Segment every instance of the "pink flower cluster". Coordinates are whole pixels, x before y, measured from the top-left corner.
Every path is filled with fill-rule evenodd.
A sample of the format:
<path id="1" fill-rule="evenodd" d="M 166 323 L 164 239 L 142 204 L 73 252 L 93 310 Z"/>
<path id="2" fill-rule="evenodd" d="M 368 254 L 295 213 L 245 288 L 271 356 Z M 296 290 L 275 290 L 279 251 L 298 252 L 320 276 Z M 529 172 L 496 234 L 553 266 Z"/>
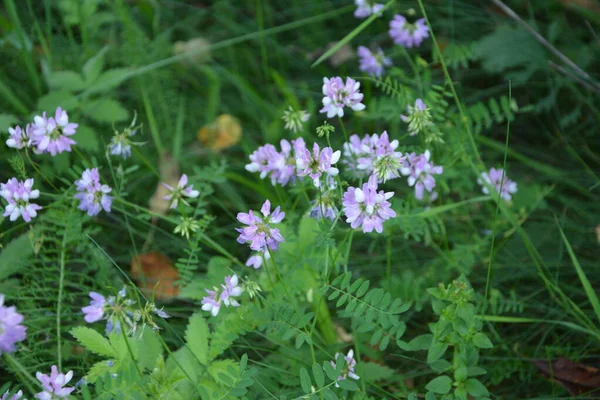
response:
<path id="1" fill-rule="evenodd" d="M 361 227 L 364 233 L 372 232 L 374 230 L 379 233 L 383 233 L 383 222 L 397 215 L 391 208 L 391 204 L 388 200 L 394 195 L 394 192 L 385 192 L 382 190 L 378 191 L 378 184 L 376 176 L 372 174 L 367 183 L 363 184 L 362 188 L 349 187 L 343 197 L 343 211 L 347 217 L 346 222 L 350 223 L 352 228 L 356 228 Z"/>
<path id="2" fill-rule="evenodd" d="M 417 155 L 415 152 L 409 154 L 401 170 L 402 174 L 408 176 L 408 185 L 415 188 L 415 197 L 419 200 L 423 200 L 425 190 L 430 193 L 429 200 L 434 202 L 438 196 L 437 192 L 433 191 L 436 185 L 435 179 L 433 175 L 438 175 L 443 173 L 443 166 L 435 166 L 430 160 L 431 155 L 429 150 L 427 150 L 422 154 Z"/>
<path id="3" fill-rule="evenodd" d="M 297 177 L 296 164 L 296 159 L 299 154 L 303 154 L 306 149 L 306 145 L 302 137 L 290 142 L 284 139 L 280 141 L 281 151 L 278 151 L 275 146 L 268 144 L 260 147 L 250 155 L 250 163 L 245 166 L 245 169 L 250 172 L 259 172 L 261 179 L 269 177 L 273 185 L 277 183 L 285 187 L 288 183 L 294 183 Z"/>
<path id="4" fill-rule="evenodd" d="M 344 157 L 342 161 L 348 168 L 351 173 L 357 177 L 364 177 L 375 174 L 380 182 L 400 177 L 400 170 L 404 158 L 401 152 L 396 151 L 399 145 L 397 140 L 390 141 L 388 134 L 385 130 L 381 135 L 375 134 L 371 135 L 367 134 L 362 139 L 356 134 L 349 137 L 350 141 L 343 145 L 344 153 Z"/>
<path id="5" fill-rule="evenodd" d="M 420 18 L 413 24 L 408 22 L 404 16 L 396 14 L 389 25 L 389 34 L 395 43 L 407 48 L 419 47 L 425 38 L 429 37 L 429 29 L 424 18 Z"/>
<path id="6" fill-rule="evenodd" d="M 279 229 L 272 227 L 271 224 L 278 224 L 284 219 L 285 213 L 280 211 L 280 207 L 276 207 L 271 213 L 271 204 L 269 200 L 266 200 L 261 208 L 262 219 L 252 209 L 247 213 L 238 213 L 237 220 L 248 226 L 241 228 L 235 228 L 240 234 L 237 240 L 239 244 L 249 243 L 252 250 L 257 251 L 264 252 L 268 250 L 276 251 L 284 239 L 280 233 Z"/>
<path id="7" fill-rule="evenodd" d="M 26 332 L 27 328 L 25 326 L 21 325 L 23 321 L 23 315 L 18 313 L 15 306 L 8 307 L 4 305 L 4 295 L 0 294 L 0 356 L 4 353 L 13 353 L 16 349 L 16 343 L 23 341 L 26 337 Z"/>
<path id="8" fill-rule="evenodd" d="M 0 196 L 4 198 L 8 203 L 5 208 L 3 216 L 9 216 L 10 221 L 14 221 L 20 217 L 22 217 L 24 221 L 29 222 L 37 216 L 37 212 L 43 208 L 37 204 L 29 202 L 30 200 L 39 198 L 40 193 L 38 189 L 32 190 L 34 179 L 27 179 L 24 181 L 20 181 L 15 178 L 11 178 L 5 183 L 0 184 Z"/>
<path id="9" fill-rule="evenodd" d="M 220 289 L 215 287 L 213 288 L 214 290 L 205 289 L 208 295 L 203 298 L 201 302 L 202 306 L 202 310 L 210 312 L 212 316 L 217 316 L 222 305 L 234 307 L 239 307 L 240 305 L 235 298 L 241 296 L 243 290 L 239 285 L 239 281 L 237 275 L 234 275 L 225 277 L 225 284 L 222 284 Z"/>
<path id="10" fill-rule="evenodd" d="M 75 390 L 75 388 L 65 387 L 71 380 L 73 376 L 73 371 L 70 371 L 66 374 L 60 373 L 54 364 L 51 368 L 51 373 L 50 375 L 37 372 L 36 377 L 41 383 L 43 391 L 36 394 L 34 398 L 41 400 L 52 400 L 58 398 L 68 398 L 71 393 Z"/>
<path id="11" fill-rule="evenodd" d="M 355 111 L 360 111 L 364 110 L 366 106 L 362 102 L 364 95 L 359 91 L 360 83 L 351 78 L 347 77 L 345 84 L 341 77 L 325 78 L 322 90 L 324 96 L 322 100 L 323 106 L 319 113 L 326 113 L 328 118 L 332 118 L 336 116 L 340 117 L 344 117 L 344 108 L 348 107 Z"/>
<path id="12" fill-rule="evenodd" d="M 485 194 L 489 194 L 489 186 L 493 187 L 502 199 L 509 201 L 512 199 L 512 194 L 517 193 L 517 183 L 511 180 L 506 177 L 503 169 L 491 168 L 489 172 L 482 172 L 480 178 L 477 179 L 478 184 L 482 186 L 482 192 Z"/>
<path id="13" fill-rule="evenodd" d="M 80 201 L 79 209 L 87 212 L 89 216 L 94 216 L 100 213 L 102 209 L 107 212 L 111 212 L 112 196 L 107 195 L 113 190 L 107 185 L 100 183 L 100 176 L 97 168 L 83 170 L 81 178 L 75 182 L 78 192 L 74 197 Z"/>

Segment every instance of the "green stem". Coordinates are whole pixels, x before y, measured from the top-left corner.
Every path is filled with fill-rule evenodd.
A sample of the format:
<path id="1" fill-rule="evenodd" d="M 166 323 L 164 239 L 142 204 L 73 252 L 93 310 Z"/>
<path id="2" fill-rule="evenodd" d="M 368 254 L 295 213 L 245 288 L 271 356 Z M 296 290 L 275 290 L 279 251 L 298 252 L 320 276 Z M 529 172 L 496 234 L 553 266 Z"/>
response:
<path id="1" fill-rule="evenodd" d="M 142 376 L 142 371 L 141 371 L 130 344 L 124 328 L 126 325 L 122 317 L 120 315 L 119 318 L 121 324 L 121 328 L 120 330 L 125 342 L 128 351 L 139 375 Z"/>
<path id="2" fill-rule="evenodd" d="M 7 364 L 12 364 L 15 369 L 22 375 L 27 379 L 22 381 L 28 388 L 31 393 L 35 393 L 36 391 L 35 387 L 41 387 L 40 382 L 31 375 L 27 370 L 13 355 L 8 353 L 4 353 L 3 355 Z"/>
<path id="3" fill-rule="evenodd" d="M 62 357 L 61 326 L 61 315 L 62 301 L 64 286 L 64 276 L 66 253 L 66 247 L 67 229 L 64 229 L 63 236 L 61 246 L 60 261 L 59 282 L 59 287 L 57 304 L 56 319 L 57 343 L 57 357 L 58 369 L 61 370 L 62 368 Z"/>
<path id="4" fill-rule="evenodd" d="M 25 152 L 26 157 L 30 164 L 33 168 L 42 178 L 44 180 L 56 191 L 58 192 L 59 190 L 41 171 L 37 166 L 32 160 L 30 156 L 28 151 Z"/>

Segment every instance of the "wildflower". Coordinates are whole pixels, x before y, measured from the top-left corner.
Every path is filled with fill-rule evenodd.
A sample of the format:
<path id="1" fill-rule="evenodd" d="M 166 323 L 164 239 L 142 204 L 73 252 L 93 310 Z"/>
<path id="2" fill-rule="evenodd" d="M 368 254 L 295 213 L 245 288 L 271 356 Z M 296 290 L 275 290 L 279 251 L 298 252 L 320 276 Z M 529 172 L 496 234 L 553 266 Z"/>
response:
<path id="1" fill-rule="evenodd" d="M 21 216 L 25 222 L 29 222 L 37 216 L 37 212 L 43 208 L 36 203 L 30 203 L 30 200 L 38 198 L 40 194 L 39 190 L 32 190 L 34 179 L 31 178 L 24 181 L 20 181 L 15 178 L 11 178 L 5 183 L 0 185 L 0 196 L 4 198 L 8 203 L 5 208 L 4 216 L 10 216 L 10 221 L 14 221 Z"/>
<path id="2" fill-rule="evenodd" d="M 90 169 L 86 169 L 82 174 L 81 179 L 75 181 L 78 192 L 74 197 L 80 201 L 78 208 L 83 211 L 87 211 L 89 216 L 96 216 L 102 209 L 107 212 L 111 212 L 111 206 L 113 197 L 108 195 L 112 190 L 108 185 L 102 185 L 100 182 L 100 176 L 97 168 Z"/>
<path id="3" fill-rule="evenodd" d="M 407 122 L 410 134 L 411 137 L 422 131 L 429 126 L 433 125 L 432 118 L 430 110 L 422 100 L 419 97 L 415 102 L 415 106 L 407 105 L 407 115 L 401 115 L 401 119 L 405 122 Z"/>
<path id="4" fill-rule="evenodd" d="M 488 186 L 495 187 L 496 192 L 505 200 L 510 201 L 512 198 L 512 194 L 517 193 L 517 183 L 511 180 L 506 177 L 502 168 L 497 169 L 491 168 L 489 172 L 482 172 L 480 178 L 478 178 L 477 183 L 482 186 L 482 192 L 485 194 L 489 194 Z"/>
<path id="5" fill-rule="evenodd" d="M 392 65 L 391 59 L 385 56 L 382 50 L 378 49 L 375 53 L 370 50 L 366 47 L 360 46 L 357 53 L 360 59 L 359 69 L 364 72 L 376 77 L 381 77 L 384 72 L 384 68 Z"/>
<path id="6" fill-rule="evenodd" d="M 300 110 L 296 111 L 289 105 L 288 110 L 284 111 L 282 118 L 285 122 L 285 129 L 293 131 L 296 134 L 298 130 L 302 130 L 303 124 L 309 120 L 310 114 L 304 110 Z"/>
<path id="7" fill-rule="evenodd" d="M 111 155 L 119 155 L 125 159 L 129 158 L 131 155 L 131 145 L 142 145 L 142 143 L 132 141 L 131 138 L 137 134 L 139 126 L 136 128 L 135 123 L 138 115 L 135 115 L 130 125 L 121 132 L 115 130 L 114 136 L 112 137 L 108 148 Z"/>
<path id="8" fill-rule="evenodd" d="M 243 284 L 243 290 L 247 292 L 249 295 L 251 299 L 252 299 L 259 294 L 262 290 L 258 283 L 250 280 L 246 280 Z"/>
<path id="9" fill-rule="evenodd" d="M 189 203 L 183 197 L 193 198 L 197 198 L 200 194 L 198 190 L 194 190 L 192 185 L 186 186 L 188 182 L 188 178 L 186 174 L 183 174 L 180 179 L 176 188 L 173 187 L 163 182 L 163 186 L 167 188 L 170 192 L 168 195 L 163 197 L 163 200 L 170 201 L 170 209 L 176 209 L 180 199 L 184 204 L 189 205 Z"/>
<path id="10" fill-rule="evenodd" d="M 324 121 L 322 125 L 316 128 L 316 130 L 318 137 L 321 137 L 326 135 L 328 137 L 331 133 L 335 132 L 335 127 L 331 125 L 326 121 Z"/>
<path id="11" fill-rule="evenodd" d="M 17 312 L 15 306 L 8 307 L 4 305 L 4 295 L 0 294 L 0 355 L 3 353 L 11 353 L 16 351 L 16 343 L 25 340 L 27 328 L 21 324 L 24 318 L 21 314 Z"/>
<path id="12" fill-rule="evenodd" d="M 281 140 L 280 145 L 282 150 L 274 157 L 270 161 L 271 178 L 272 184 L 278 183 L 285 187 L 290 182 L 294 182 L 297 174 L 296 171 L 296 155 L 303 152 L 306 148 L 305 142 L 301 137 L 289 143 L 286 139 Z"/>
<path id="13" fill-rule="evenodd" d="M 347 354 L 344 358 L 345 365 L 340 376 L 337 379 L 337 381 L 346 379 L 351 378 L 357 380 L 361 379 L 355 372 L 355 367 L 357 362 L 354 358 L 354 354 L 353 349 L 350 349 Z M 342 355 L 344 354 L 336 353 L 333 359 L 337 360 L 338 356 Z M 333 361 L 329 361 L 334 368 L 337 364 Z M 336 383 L 336 387 L 340 386 Z"/>
<path id="14" fill-rule="evenodd" d="M 68 114 L 59 106 L 55 112 L 55 116 L 47 119 L 45 111 L 41 116 L 35 116 L 32 131 L 32 136 L 33 142 L 37 147 L 37 151 L 41 153 L 47 152 L 54 156 L 65 151 L 70 152 L 71 146 L 77 143 L 69 137 L 74 135 L 78 126 L 76 123 L 69 123 Z"/>
<path id="15" fill-rule="evenodd" d="M 437 192 L 433 191 L 436 185 L 436 181 L 433 175 L 438 175 L 443 173 L 443 166 L 435 166 L 430 160 L 430 151 L 426 150 L 423 154 L 418 155 L 414 152 L 410 154 L 405 162 L 401 171 L 403 174 L 408 176 L 408 185 L 415 188 L 415 197 L 419 200 L 423 200 L 424 191 L 430 192 L 430 200 L 434 201 L 438 196 Z"/>
<path id="16" fill-rule="evenodd" d="M 363 100 L 363 94 L 359 92 L 360 83 L 351 78 L 347 77 L 345 85 L 341 77 L 334 77 L 330 79 L 325 77 L 322 91 L 325 96 L 322 100 L 323 106 L 319 113 L 327 113 L 327 117 L 331 118 L 335 116 L 344 117 L 344 107 L 349 107 L 355 111 L 360 111 L 365 109 L 365 105 L 360 102 Z"/>
<path id="17" fill-rule="evenodd" d="M 413 24 L 409 23 L 403 15 L 395 15 L 393 19 L 390 22 L 389 36 L 393 39 L 395 43 L 407 48 L 419 47 L 423 40 L 429 36 L 429 29 L 424 18 L 420 18 Z"/>
<path id="18" fill-rule="evenodd" d="M 385 182 L 386 180 L 400 177 L 399 171 L 404 160 L 401 152 L 395 151 L 399 145 L 398 140 L 389 141 L 388 133 L 385 131 L 379 137 L 376 133 L 371 139 L 373 144 L 372 158 L 359 158 L 358 169 L 367 169 L 372 170 L 379 180 Z"/>
<path id="19" fill-rule="evenodd" d="M 374 149 L 374 145 L 377 140 L 378 139 L 368 134 L 361 139 L 357 134 L 354 134 L 349 137 L 349 142 L 343 144 L 343 153 L 342 162 L 345 166 L 345 169 L 357 178 L 363 178 L 371 174 L 373 168 L 359 168 L 359 160 L 363 159 L 363 164 L 366 165 L 371 166 L 371 162 L 369 160 L 373 157 Z"/>
<path id="20" fill-rule="evenodd" d="M 85 314 L 84 320 L 89 323 L 92 323 L 102 319 L 104 316 L 104 309 L 106 305 L 106 298 L 100 294 L 95 292 L 90 292 L 89 296 L 92 300 L 89 306 L 84 307 L 80 310 Z"/>
<path id="21" fill-rule="evenodd" d="M 277 224 L 281 222 L 285 216 L 285 213 L 280 211 L 279 205 L 271 214 L 270 209 L 271 205 L 269 200 L 266 200 L 261 208 L 261 212 L 264 218 L 259 217 L 251 210 L 247 213 L 238 213 L 237 220 L 242 223 L 249 226 L 235 229 L 241 234 L 237 239 L 238 243 L 250 243 L 250 248 L 255 251 L 260 251 L 265 252 L 268 250 L 276 251 L 280 243 L 285 240 L 281 235 L 279 229 L 271 227 L 270 224 Z"/>
<path id="22" fill-rule="evenodd" d="M 373 14 L 377 13 L 383 9 L 384 5 L 380 3 L 375 3 L 374 0 L 355 0 L 355 4 L 357 8 L 354 13 L 355 18 L 364 18 L 368 17 Z"/>
<path id="23" fill-rule="evenodd" d="M 312 154 L 308 149 L 304 149 L 296 158 L 297 172 L 299 176 L 310 176 L 316 187 L 321 187 L 320 179 L 323 174 L 326 174 L 332 176 L 338 176 L 339 170 L 332 165 L 337 163 L 341 155 L 339 150 L 334 152 L 330 147 L 325 147 L 321 151 L 318 144 L 314 142 Z"/>
<path id="24" fill-rule="evenodd" d="M 169 316 L 161 307 L 161 309 L 157 308 L 155 304 L 153 303 L 149 303 L 149 307 L 150 311 L 162 318 L 165 319 L 170 318 L 170 314 Z"/>
<path id="25" fill-rule="evenodd" d="M 199 222 L 194 219 L 190 217 L 181 217 L 181 223 L 174 228 L 174 233 L 179 233 L 184 236 L 189 240 L 190 234 L 196 232 L 199 228 Z"/>
<path id="26" fill-rule="evenodd" d="M 270 254 L 267 250 L 266 252 L 259 252 L 254 254 L 248 258 L 245 265 L 254 268 L 254 269 L 258 269 L 262 266 L 263 262 L 263 257 L 266 261 L 266 259 L 270 259 Z"/>
<path id="27" fill-rule="evenodd" d="M 397 215 L 391 208 L 391 204 L 387 201 L 393 196 L 394 192 L 377 191 L 378 187 L 377 177 L 373 174 L 362 188 L 349 187 L 343 197 L 343 211 L 347 218 L 346 222 L 350 223 L 352 228 L 362 227 L 363 233 L 371 232 L 374 230 L 380 234 L 383 230 L 383 222 Z"/>
<path id="28" fill-rule="evenodd" d="M 63 387 L 69 383 L 73 376 L 73 371 L 70 371 L 66 374 L 59 373 L 57 368 L 54 364 L 51 368 L 51 374 L 49 375 L 36 372 L 36 378 L 42 383 L 43 391 L 35 395 L 35 398 L 41 400 L 51 400 L 57 398 L 67 398 L 75 388 Z"/>
<path id="29" fill-rule="evenodd" d="M 30 147 L 32 143 L 31 134 L 32 136 L 32 128 L 31 124 L 27 124 L 25 129 L 23 129 L 19 126 L 14 127 L 16 128 L 9 127 L 8 130 L 10 137 L 6 141 L 6 145 L 11 148 L 22 149 L 26 147 Z"/>
<path id="30" fill-rule="evenodd" d="M 249 156 L 251 163 L 246 165 L 245 169 L 250 172 L 260 172 L 261 180 L 268 176 L 272 169 L 272 159 L 276 158 L 278 155 L 277 149 L 272 144 L 267 144 L 260 147 L 256 150 Z"/>
<path id="31" fill-rule="evenodd" d="M 17 400 L 21 398 L 23 395 L 23 393 L 20 389 L 19 391 L 11 396 L 9 392 L 10 391 L 6 391 L 2 397 L 1 396 L 0 400 Z"/>
<path id="32" fill-rule="evenodd" d="M 243 289 L 238 285 L 239 281 L 237 275 L 234 275 L 225 277 L 225 285 L 222 284 L 220 289 L 213 286 L 213 290 L 205 289 L 209 296 L 204 297 L 201 302 L 202 306 L 202 310 L 210 312 L 212 316 L 217 316 L 223 303 L 228 307 L 238 307 L 240 304 L 233 297 L 239 297 L 242 293 Z"/>
<path id="33" fill-rule="evenodd" d="M 335 206 L 335 192 L 332 190 L 327 190 L 320 194 L 315 200 L 311 201 L 312 207 L 309 213 L 309 216 L 314 219 L 327 219 L 334 220 L 338 212 L 337 208 Z"/>

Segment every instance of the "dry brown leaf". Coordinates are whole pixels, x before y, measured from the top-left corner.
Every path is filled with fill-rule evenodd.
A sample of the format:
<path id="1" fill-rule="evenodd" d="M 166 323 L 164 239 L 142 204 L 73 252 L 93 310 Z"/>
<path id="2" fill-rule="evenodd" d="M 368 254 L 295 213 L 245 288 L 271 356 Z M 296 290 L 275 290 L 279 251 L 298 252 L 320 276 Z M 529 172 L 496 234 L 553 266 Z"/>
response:
<path id="1" fill-rule="evenodd" d="M 173 187 L 177 186 L 180 176 L 179 166 L 176 160 L 174 160 L 170 153 L 164 151 L 161 156 L 159 163 L 159 170 L 161 177 L 161 182 L 158 183 L 156 190 L 149 202 L 149 206 L 150 210 L 161 215 L 165 215 L 169 208 L 170 202 L 163 199 L 169 193 L 167 188 L 161 183 L 164 182 Z"/>
<path id="2" fill-rule="evenodd" d="M 352 343 L 353 341 L 353 336 L 347 332 L 344 328 L 334 323 L 334 327 L 339 341 L 343 343 Z"/>
<path id="3" fill-rule="evenodd" d="M 175 297 L 179 294 L 179 287 L 175 286 L 175 282 L 179 279 L 177 270 L 175 269 L 171 260 L 166 256 L 158 252 L 153 252 L 140 255 L 134 258 L 131 263 L 131 274 L 138 284 L 138 286 L 147 296 L 151 296 L 154 290 L 155 298 L 163 300 Z"/>
<path id="4" fill-rule="evenodd" d="M 213 123 L 203 126 L 198 132 L 198 137 L 204 146 L 215 151 L 220 151 L 236 144 L 240 141 L 242 134 L 242 129 L 238 120 L 230 115 L 221 113 Z"/>
<path id="5" fill-rule="evenodd" d="M 600 395 L 600 369 L 579 363 L 572 362 L 566 358 L 560 358 L 555 360 L 539 360 L 531 361 L 533 365 L 537 367 L 544 375 L 553 381 L 560 384 L 567 389 L 572 396 L 575 396 L 583 394 L 595 396 Z"/>

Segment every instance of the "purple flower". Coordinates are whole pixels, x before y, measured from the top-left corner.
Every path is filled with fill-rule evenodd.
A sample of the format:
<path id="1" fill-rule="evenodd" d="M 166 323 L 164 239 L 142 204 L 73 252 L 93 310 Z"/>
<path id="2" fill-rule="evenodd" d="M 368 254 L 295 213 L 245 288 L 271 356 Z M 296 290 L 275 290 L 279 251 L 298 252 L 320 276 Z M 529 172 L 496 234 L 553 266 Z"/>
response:
<path id="1" fill-rule="evenodd" d="M 423 40 L 429 36 L 429 29 L 424 18 L 418 19 L 414 24 L 408 23 L 405 17 L 401 15 L 395 15 L 393 19 L 390 22 L 389 36 L 393 39 L 395 43 L 407 48 L 419 47 Z"/>
<path id="2" fill-rule="evenodd" d="M 365 109 L 365 105 L 361 103 L 364 96 L 359 91 L 360 83 L 351 78 L 347 77 L 345 85 L 341 77 L 334 77 L 330 79 L 325 77 L 322 91 L 325 96 L 322 100 L 323 106 L 319 113 L 327 113 L 327 117 L 330 118 L 337 116 L 344 117 L 344 107 L 349 107 L 355 111 L 360 111 Z"/>
<path id="3" fill-rule="evenodd" d="M 502 199 L 509 201 L 512 199 L 512 194 L 517 193 L 517 183 L 509 179 L 505 175 L 503 169 L 499 168 L 500 169 L 491 168 L 489 172 L 490 173 L 482 172 L 480 178 L 478 178 L 477 183 L 482 186 L 482 192 L 485 194 L 489 194 L 488 186 L 493 186 Z"/>
<path id="4" fill-rule="evenodd" d="M 374 152 L 375 144 L 379 138 L 366 134 L 362 139 L 356 134 L 350 135 L 349 142 L 343 144 L 343 156 L 341 161 L 345 166 L 347 171 L 357 178 L 363 178 L 369 176 L 372 172 L 372 168 L 365 168 L 361 166 L 359 160 L 363 160 L 363 164 L 372 167 L 370 160 L 374 157 Z"/>
<path id="5" fill-rule="evenodd" d="M 102 319 L 104 316 L 106 301 L 105 297 L 98 293 L 94 292 L 90 292 L 89 296 L 92 300 L 89 306 L 83 307 L 82 311 L 85 315 L 84 320 L 89 323 L 92 323 Z"/>
<path id="6" fill-rule="evenodd" d="M 414 152 L 410 154 L 405 162 L 401 171 L 403 175 L 408 175 L 408 185 L 415 188 L 415 195 L 416 199 L 421 200 L 423 199 L 424 191 L 430 192 L 430 200 L 434 201 L 438 196 L 437 192 L 433 191 L 436 185 L 436 181 L 433 175 L 438 175 L 443 173 L 443 166 L 435 166 L 430 160 L 430 151 L 426 149 L 425 153 L 418 155 Z"/>
<path id="7" fill-rule="evenodd" d="M 260 172 L 261 180 L 268 176 L 272 169 L 271 165 L 274 164 L 272 160 L 276 159 L 279 155 L 275 146 L 269 144 L 260 147 L 256 150 L 249 156 L 251 163 L 246 165 L 245 169 L 250 172 Z"/>
<path id="8" fill-rule="evenodd" d="M 47 152 L 54 156 L 65 151 L 70 152 L 71 146 L 77 143 L 69 137 L 75 134 L 78 124 L 74 123 L 69 123 L 68 115 L 61 107 L 57 107 L 54 117 L 47 118 L 45 112 L 40 116 L 35 116 L 32 132 L 33 143 L 37 146 L 37 151 L 41 153 Z"/>
<path id="9" fill-rule="evenodd" d="M 74 390 L 74 388 L 63 387 L 69 383 L 73 376 L 73 372 L 71 370 L 66 374 L 59 373 L 57 368 L 54 364 L 51 368 L 51 374 L 49 375 L 38 372 L 36 374 L 37 379 L 40 381 L 44 390 L 41 392 L 35 395 L 35 398 L 41 400 L 51 400 L 57 398 L 67 398 Z"/>
<path id="10" fill-rule="evenodd" d="M 201 302 L 202 306 L 202 310 L 210 312 L 212 316 L 217 316 L 223 303 L 227 306 L 238 307 L 240 304 L 233 297 L 239 297 L 242 293 L 242 288 L 237 284 L 239 283 L 237 275 L 233 275 L 225 277 L 225 285 L 221 284 L 221 289 L 214 287 L 213 290 L 205 289 L 209 296 L 204 297 Z"/>
<path id="11" fill-rule="evenodd" d="M 112 155 L 119 155 L 126 159 L 131 156 L 131 148 L 132 142 L 130 138 L 136 134 L 137 130 L 126 129 L 123 133 L 118 132 L 112 137 L 109 146 L 109 153 Z"/>
<path id="12" fill-rule="evenodd" d="M 10 216 L 10 221 L 15 221 L 21 215 L 24 221 L 29 222 L 37 216 L 37 212 L 43 208 L 35 203 L 30 203 L 30 199 L 37 199 L 40 193 L 39 190 L 32 190 L 34 179 L 27 179 L 24 181 L 19 181 L 15 178 L 11 178 L 4 184 L 0 184 L 0 196 L 4 198 L 8 203 L 6 207 L 3 216 Z"/>
<path id="13" fill-rule="evenodd" d="M 280 143 L 282 151 L 278 152 L 274 145 L 268 144 L 260 147 L 250 155 L 250 159 L 251 163 L 245 166 L 246 170 L 252 172 L 260 172 L 261 180 L 269 176 L 273 185 L 278 183 L 284 186 L 291 182 L 294 183 L 297 175 L 296 170 L 296 155 L 303 153 L 306 148 L 305 142 L 301 137 L 290 142 L 284 139 Z"/>
<path id="14" fill-rule="evenodd" d="M 209 296 L 204 296 L 201 302 L 202 306 L 202 310 L 210 312 L 212 316 L 217 316 L 220 310 L 221 304 L 219 300 L 218 295 L 216 288 L 213 290 L 205 289 Z"/>
<path id="15" fill-rule="evenodd" d="M 377 177 L 374 175 L 369 178 L 368 182 L 364 184 L 362 189 L 351 187 L 348 188 L 343 197 L 343 211 L 347 218 L 346 222 L 350 223 L 352 228 L 362 227 L 363 233 L 371 232 L 374 230 L 381 234 L 383 230 L 383 222 L 397 215 L 391 208 L 391 203 L 387 201 L 393 196 L 394 192 L 377 191 L 378 187 Z"/>
<path id="16" fill-rule="evenodd" d="M 32 134 L 32 126 L 28 123 L 24 131 L 19 125 L 14 128 L 9 127 L 8 130 L 10 137 L 6 140 L 6 145 L 11 148 L 20 149 L 31 146 L 32 142 L 31 136 Z"/>
<path id="17" fill-rule="evenodd" d="M 184 204 L 189 205 L 189 203 L 183 197 L 193 198 L 197 198 L 200 193 L 198 190 L 194 190 L 192 185 L 186 186 L 188 183 L 188 178 L 186 174 L 183 174 L 180 179 L 176 188 L 174 188 L 169 185 L 165 183 L 161 183 L 171 192 L 168 195 L 163 197 L 163 200 L 166 200 L 170 202 L 170 208 L 173 209 L 177 208 L 178 202 L 180 199 Z"/>
<path id="18" fill-rule="evenodd" d="M 23 316 L 17 312 L 15 306 L 9 306 L 11 307 L 4 306 L 4 295 L 0 294 L 0 355 L 3 353 L 11 353 L 16 351 L 16 343 L 25 340 L 27 328 L 21 324 L 23 320 Z"/>
<path id="19" fill-rule="evenodd" d="M 381 77 L 384 72 L 384 67 L 388 67 L 392 65 L 391 59 L 385 56 L 382 50 L 378 49 L 376 53 L 371 52 L 367 47 L 359 46 L 357 52 L 360 60 L 359 69 L 364 72 L 376 77 Z"/>
<path id="20" fill-rule="evenodd" d="M 17 400 L 23 397 L 23 393 L 20 389 L 19 391 L 11 396 L 9 392 L 10 391 L 6 391 L 2 397 L 1 396 L 0 400 Z"/>
<path id="21" fill-rule="evenodd" d="M 355 372 L 355 367 L 357 362 L 354 358 L 353 349 L 350 349 L 347 354 L 344 358 L 345 364 L 341 374 L 337 379 L 338 381 L 350 378 L 357 380 L 361 379 Z M 336 361 L 340 354 L 341 353 L 337 353 L 333 356 Z M 336 365 L 335 361 L 330 361 L 331 364 L 334 368 Z M 340 386 L 336 383 L 336 387 Z"/>
<path id="22" fill-rule="evenodd" d="M 248 258 L 245 265 L 251 267 L 255 269 L 260 269 L 263 263 L 263 256 L 265 260 L 266 259 L 270 259 L 270 254 L 267 250 L 267 252 L 261 252 L 255 253 Z"/>
<path id="23" fill-rule="evenodd" d="M 371 138 L 373 145 L 373 150 L 370 158 L 360 158 L 358 168 L 372 171 L 377 176 L 378 180 L 384 182 L 388 180 L 400 177 L 399 171 L 404 160 L 402 153 L 395 151 L 399 145 L 398 140 L 389 141 L 389 136 L 385 130 L 380 136 L 374 134 Z"/>
<path id="24" fill-rule="evenodd" d="M 330 147 L 325 147 L 321 151 L 318 144 L 314 142 L 312 154 L 308 149 L 305 149 L 296 156 L 297 172 L 299 176 L 309 176 L 313 181 L 316 188 L 321 186 L 320 178 L 324 174 L 331 176 L 338 176 L 339 170 L 332 165 L 335 164 L 339 161 L 341 154 L 339 150 L 334 152 Z"/>
<path id="25" fill-rule="evenodd" d="M 237 240 L 240 244 L 250 243 L 250 248 L 255 251 L 260 251 L 264 252 L 268 250 L 276 251 L 280 243 L 285 240 L 281 235 L 279 229 L 271 227 L 270 224 L 277 224 L 281 222 L 285 216 L 285 213 L 280 211 L 279 205 L 271 214 L 270 209 L 271 205 L 269 200 L 266 200 L 261 209 L 264 219 L 260 218 L 251 210 L 247 213 L 238 213 L 237 218 L 238 221 L 249 226 L 236 229 L 240 234 Z"/>
<path id="26" fill-rule="evenodd" d="M 79 200 L 80 200 L 79 209 L 87 212 L 89 216 L 95 216 L 103 209 L 107 212 L 111 212 L 112 196 L 107 195 L 113 190 L 107 185 L 102 185 L 100 182 L 100 176 L 97 168 L 90 169 L 86 169 L 82 174 L 81 179 L 75 181 L 78 192 L 74 197 Z"/>
<path id="27" fill-rule="evenodd" d="M 410 136 L 413 136 L 430 126 L 433 125 L 432 118 L 430 110 L 422 100 L 423 99 L 418 98 L 415 102 L 415 106 L 407 105 L 407 115 L 401 115 L 401 118 L 403 121 L 408 123 L 409 132 Z"/>
<path id="28" fill-rule="evenodd" d="M 383 9 L 384 5 L 380 3 L 375 3 L 374 0 L 355 0 L 355 4 L 357 8 L 354 13 L 355 18 L 364 18 L 368 17 L 373 14 L 377 13 Z"/>

